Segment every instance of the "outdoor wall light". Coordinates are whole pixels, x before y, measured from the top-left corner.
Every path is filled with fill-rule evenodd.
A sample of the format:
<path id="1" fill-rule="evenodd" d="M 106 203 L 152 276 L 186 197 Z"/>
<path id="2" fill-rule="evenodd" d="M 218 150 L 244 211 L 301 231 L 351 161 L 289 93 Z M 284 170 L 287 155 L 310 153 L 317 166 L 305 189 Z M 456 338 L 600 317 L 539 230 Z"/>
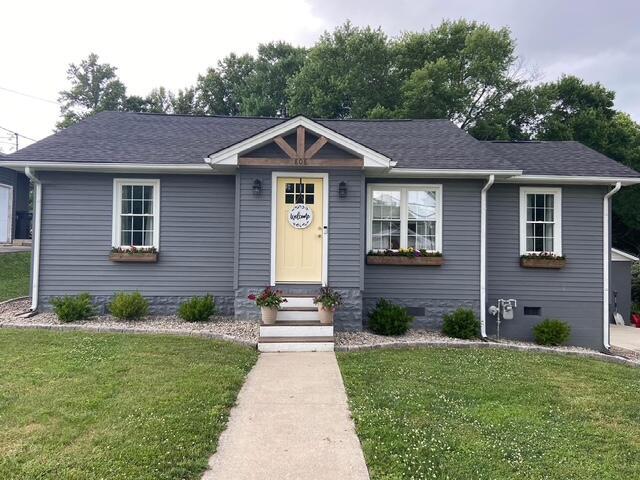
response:
<path id="1" fill-rule="evenodd" d="M 338 191 L 340 199 L 341 198 L 346 198 L 347 196 L 347 184 L 343 181 L 339 183 L 339 187 Z"/>
<path id="2" fill-rule="evenodd" d="M 262 188 L 262 184 L 260 180 L 259 179 L 255 179 L 253 183 L 253 188 L 252 186 L 253 194 L 257 196 L 261 194 Z"/>

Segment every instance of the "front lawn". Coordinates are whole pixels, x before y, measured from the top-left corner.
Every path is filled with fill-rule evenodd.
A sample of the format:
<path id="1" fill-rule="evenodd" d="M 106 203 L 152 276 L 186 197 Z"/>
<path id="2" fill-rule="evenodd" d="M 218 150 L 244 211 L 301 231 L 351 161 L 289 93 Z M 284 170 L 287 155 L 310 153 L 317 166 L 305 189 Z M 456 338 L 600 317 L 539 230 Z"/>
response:
<path id="1" fill-rule="evenodd" d="M 2 301 L 18 297 L 29 295 L 30 265 L 31 254 L 27 252 L 20 253 L 0 254 L 0 301 Z"/>
<path id="2" fill-rule="evenodd" d="M 556 355 L 494 350 L 432 349 L 375 351 L 337 354 L 357 429 L 362 443 L 372 479 L 446 478 L 451 479 L 613 479 L 637 478 L 640 471 L 640 369 L 592 360 Z"/>
<path id="3" fill-rule="evenodd" d="M 93 334 L 6 330 L 0 331 L 0 479 L 199 479 L 226 423 L 228 414 L 247 373 L 258 358 L 255 350 L 227 343 L 202 339 L 162 336 Z"/>

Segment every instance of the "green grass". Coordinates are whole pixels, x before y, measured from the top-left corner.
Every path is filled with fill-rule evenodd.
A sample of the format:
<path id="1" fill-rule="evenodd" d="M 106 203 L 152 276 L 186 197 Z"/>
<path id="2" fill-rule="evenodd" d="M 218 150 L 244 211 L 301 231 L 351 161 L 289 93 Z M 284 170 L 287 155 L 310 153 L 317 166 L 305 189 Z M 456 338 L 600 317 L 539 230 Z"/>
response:
<path id="1" fill-rule="evenodd" d="M 30 263 L 30 252 L 20 253 L 0 254 L 0 301 L 2 301 L 18 297 L 29 295 Z"/>
<path id="2" fill-rule="evenodd" d="M 342 353 L 338 356 L 358 433 L 361 440 L 372 479 L 448 478 L 453 479 L 613 479 L 637 478 L 640 471 L 640 369 L 566 356 L 491 350 L 434 349 Z"/>
<path id="3" fill-rule="evenodd" d="M 35 331 L 0 330 L 0 475 L 1 479 L 193 479 L 200 478 L 223 430 L 230 410 L 246 375 L 256 360 L 258 354 L 252 349 L 227 343 L 201 339 L 163 336 L 62 333 Z"/>

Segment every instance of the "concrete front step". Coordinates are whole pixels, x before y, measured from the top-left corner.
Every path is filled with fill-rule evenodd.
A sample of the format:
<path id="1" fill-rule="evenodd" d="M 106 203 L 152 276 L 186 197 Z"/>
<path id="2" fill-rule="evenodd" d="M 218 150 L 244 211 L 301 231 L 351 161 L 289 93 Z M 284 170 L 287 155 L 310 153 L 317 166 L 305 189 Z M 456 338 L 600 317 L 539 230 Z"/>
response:
<path id="1" fill-rule="evenodd" d="M 282 308 L 294 308 L 298 307 L 307 308 L 317 308 L 313 302 L 314 296 L 290 295 L 285 294 L 284 298 L 288 301 L 282 304 Z"/>
<path id="2" fill-rule="evenodd" d="M 278 311 L 277 317 L 277 321 L 319 321 L 319 315 L 317 309 L 310 310 L 296 309 L 282 309 Z"/>
<path id="3" fill-rule="evenodd" d="M 333 325 L 323 325 L 318 322 L 278 322 L 273 325 L 260 325 L 260 338 L 273 337 L 329 337 L 333 338 Z"/>
<path id="4" fill-rule="evenodd" d="M 272 337 L 260 338 L 257 349 L 261 352 L 298 352 L 321 351 L 334 351 L 334 340 L 332 336 L 330 337 Z"/>

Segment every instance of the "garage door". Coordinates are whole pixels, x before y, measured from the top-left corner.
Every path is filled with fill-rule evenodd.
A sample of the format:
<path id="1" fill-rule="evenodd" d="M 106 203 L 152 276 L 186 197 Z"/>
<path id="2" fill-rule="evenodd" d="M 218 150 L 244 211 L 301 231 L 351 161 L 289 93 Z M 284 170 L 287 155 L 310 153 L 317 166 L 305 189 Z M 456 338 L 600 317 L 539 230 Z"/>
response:
<path id="1" fill-rule="evenodd" d="M 12 204 L 12 191 L 11 187 L 0 185 L 0 243 L 7 243 L 11 241 L 10 233 L 11 235 L 10 229 Z"/>

